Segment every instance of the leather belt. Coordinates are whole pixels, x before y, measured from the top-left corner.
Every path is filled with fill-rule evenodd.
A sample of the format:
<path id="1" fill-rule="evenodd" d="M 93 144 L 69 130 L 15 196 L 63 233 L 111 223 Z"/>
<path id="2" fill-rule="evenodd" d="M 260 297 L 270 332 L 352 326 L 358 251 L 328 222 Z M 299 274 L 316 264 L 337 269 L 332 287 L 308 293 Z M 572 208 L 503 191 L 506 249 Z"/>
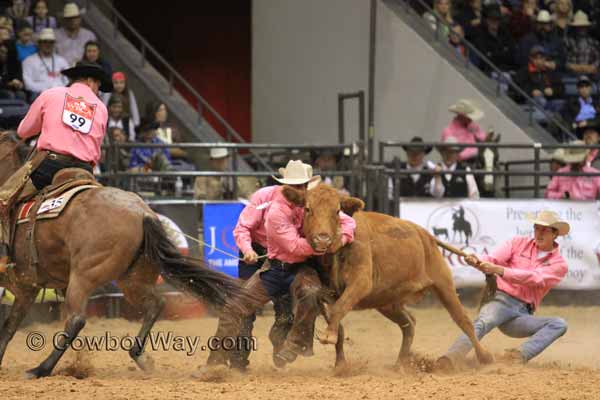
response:
<path id="1" fill-rule="evenodd" d="M 286 271 L 288 271 L 297 266 L 301 264 L 302 263 L 290 263 L 281 261 L 277 259 L 269 259 L 270 266 L 271 268 L 280 269 Z"/>
<path id="2" fill-rule="evenodd" d="M 72 156 L 68 155 L 61 154 L 49 151 L 48 154 L 47 158 L 52 160 L 56 160 L 73 163 L 78 164 L 84 164 L 89 166 L 93 168 L 95 165 L 91 162 L 84 161 Z"/>
<path id="3" fill-rule="evenodd" d="M 534 314 L 535 310 L 535 308 L 534 304 L 530 303 L 528 303 L 506 292 L 502 290 L 498 289 L 498 291 L 526 305 L 526 307 L 530 314 Z"/>

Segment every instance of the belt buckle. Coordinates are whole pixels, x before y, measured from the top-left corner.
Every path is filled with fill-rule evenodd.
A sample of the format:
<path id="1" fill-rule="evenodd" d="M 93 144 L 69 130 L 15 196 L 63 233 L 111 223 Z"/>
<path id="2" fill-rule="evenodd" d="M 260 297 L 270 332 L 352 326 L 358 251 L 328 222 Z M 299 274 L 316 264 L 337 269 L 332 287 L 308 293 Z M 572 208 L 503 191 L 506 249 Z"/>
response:
<path id="1" fill-rule="evenodd" d="M 47 157 L 49 158 L 47 159 L 56 160 L 57 160 L 58 157 L 57 156 L 55 153 L 49 153 Z"/>

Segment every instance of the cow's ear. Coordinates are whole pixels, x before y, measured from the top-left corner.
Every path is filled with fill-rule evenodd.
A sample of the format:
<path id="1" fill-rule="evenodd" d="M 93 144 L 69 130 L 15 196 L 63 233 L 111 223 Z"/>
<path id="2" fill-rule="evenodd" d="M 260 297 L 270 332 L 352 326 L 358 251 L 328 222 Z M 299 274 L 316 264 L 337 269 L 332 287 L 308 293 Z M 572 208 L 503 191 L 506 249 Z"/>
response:
<path id="1" fill-rule="evenodd" d="M 360 198 L 345 196 L 340 197 L 340 206 L 342 211 L 347 214 L 351 216 L 356 212 L 364 209 L 365 204 Z"/>
<path id="2" fill-rule="evenodd" d="M 287 185 L 282 186 L 282 193 L 287 200 L 296 205 L 302 207 L 305 205 L 306 198 L 305 197 L 305 192 L 291 187 Z"/>

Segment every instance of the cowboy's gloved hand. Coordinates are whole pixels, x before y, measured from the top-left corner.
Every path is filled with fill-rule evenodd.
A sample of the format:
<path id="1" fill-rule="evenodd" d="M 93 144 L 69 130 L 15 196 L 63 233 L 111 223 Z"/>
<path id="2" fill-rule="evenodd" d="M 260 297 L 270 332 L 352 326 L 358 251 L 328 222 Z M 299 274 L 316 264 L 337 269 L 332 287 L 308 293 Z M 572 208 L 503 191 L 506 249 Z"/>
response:
<path id="1" fill-rule="evenodd" d="M 258 260 L 258 256 L 256 252 L 252 250 L 251 250 L 246 253 L 244 253 L 243 261 L 247 264 L 255 264 Z"/>
<path id="2" fill-rule="evenodd" d="M 464 259 L 467 264 L 476 268 L 481 264 L 481 262 L 476 255 L 472 254 L 465 256 Z"/>

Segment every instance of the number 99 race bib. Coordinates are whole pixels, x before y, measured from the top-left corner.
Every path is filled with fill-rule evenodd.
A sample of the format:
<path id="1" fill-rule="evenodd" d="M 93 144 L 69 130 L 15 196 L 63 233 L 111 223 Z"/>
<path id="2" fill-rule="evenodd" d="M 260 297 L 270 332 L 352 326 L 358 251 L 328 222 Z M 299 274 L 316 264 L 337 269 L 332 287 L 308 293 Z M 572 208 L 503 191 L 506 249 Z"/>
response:
<path id="1" fill-rule="evenodd" d="M 88 134 L 91 130 L 92 124 L 96 109 L 96 104 L 89 103 L 81 98 L 76 98 L 66 93 L 63 111 L 62 120 L 64 124 L 77 131 L 83 134 Z"/>

